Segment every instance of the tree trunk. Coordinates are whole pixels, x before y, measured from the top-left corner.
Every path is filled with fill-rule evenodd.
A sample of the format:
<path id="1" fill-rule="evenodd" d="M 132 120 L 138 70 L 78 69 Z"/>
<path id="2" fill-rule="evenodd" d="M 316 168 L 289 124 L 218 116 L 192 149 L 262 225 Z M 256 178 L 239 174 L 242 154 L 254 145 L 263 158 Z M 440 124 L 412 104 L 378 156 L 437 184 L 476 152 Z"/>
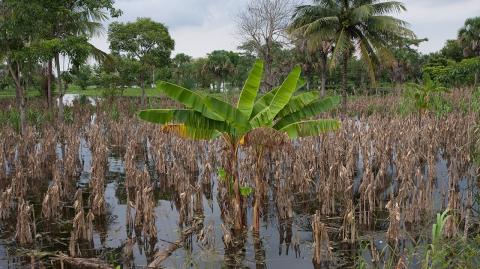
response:
<path id="1" fill-rule="evenodd" d="M 265 78 L 264 85 L 262 88 L 264 92 L 268 92 L 269 91 L 273 88 L 274 84 L 273 79 L 273 60 L 271 54 L 271 43 L 267 37 L 265 48 L 265 49 L 262 54 L 263 54 L 265 70 Z"/>
<path id="2" fill-rule="evenodd" d="M 63 94 L 64 96 L 62 85 L 61 73 L 60 64 L 59 54 L 56 54 L 55 57 L 55 61 L 57 76 L 58 99 L 58 103 L 59 113 L 58 118 L 59 116 L 59 121 L 62 122 L 64 121 L 64 113 Z"/>
<path id="3" fill-rule="evenodd" d="M 145 86 L 144 77 L 142 73 L 140 76 L 140 81 L 142 94 L 141 99 L 141 104 L 142 108 L 145 108 L 146 106 L 146 99 Z"/>
<path id="4" fill-rule="evenodd" d="M 155 74 L 155 68 L 152 68 L 152 88 L 155 88 L 156 87 Z"/>
<path id="5" fill-rule="evenodd" d="M 267 92 L 271 90 L 273 86 L 272 77 L 272 64 L 270 59 L 268 57 L 265 62 L 265 78 L 264 92 Z"/>
<path id="6" fill-rule="evenodd" d="M 21 82 L 20 73 L 20 68 L 18 64 L 16 64 L 14 68 L 11 63 L 8 63 L 9 70 L 13 79 L 15 83 L 16 95 L 16 100 L 17 104 L 20 114 L 20 130 L 19 130 L 22 136 L 25 134 L 26 125 L 25 116 L 25 96 L 24 89 Z"/>
<path id="7" fill-rule="evenodd" d="M 52 99 L 51 84 L 52 84 L 51 80 L 53 68 L 52 65 L 52 60 L 50 59 L 48 63 L 47 72 L 47 104 L 48 108 L 51 108 L 52 106 Z"/>
<path id="8" fill-rule="evenodd" d="M 325 68 L 323 71 L 322 69 L 321 84 L 320 96 L 323 97 L 326 95 L 326 85 L 327 75 L 327 71 Z"/>
<path id="9" fill-rule="evenodd" d="M 321 81 L 320 96 L 323 97 L 324 97 L 326 93 L 326 89 L 327 73 L 328 72 L 327 67 L 327 55 L 323 53 L 321 55 Z"/>
<path id="10" fill-rule="evenodd" d="M 342 112 L 344 117 L 346 115 L 347 103 L 347 77 L 348 67 L 349 55 L 346 51 L 344 54 L 343 63 L 341 74 L 342 80 Z"/>

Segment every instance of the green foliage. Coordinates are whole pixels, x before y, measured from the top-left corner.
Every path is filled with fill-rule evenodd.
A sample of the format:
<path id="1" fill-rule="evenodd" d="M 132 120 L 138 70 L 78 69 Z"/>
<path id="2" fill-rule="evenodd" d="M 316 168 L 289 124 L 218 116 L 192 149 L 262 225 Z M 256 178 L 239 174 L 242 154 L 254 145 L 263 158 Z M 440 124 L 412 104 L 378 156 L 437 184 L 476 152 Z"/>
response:
<path id="1" fill-rule="evenodd" d="M 230 175 L 228 173 L 223 167 L 219 167 L 217 171 L 217 175 L 219 179 L 219 181 L 227 184 L 229 193 L 232 193 L 233 190 L 234 178 Z"/>
<path id="2" fill-rule="evenodd" d="M 460 62 L 451 62 L 443 63 L 446 65 L 426 66 L 423 70 L 424 73 L 429 75 L 433 80 L 446 86 L 453 86 L 457 87 L 462 86 L 469 86 L 474 84 L 475 80 L 475 74 L 479 72 L 480 68 L 480 56 L 475 58 L 465 59 Z"/>
<path id="3" fill-rule="evenodd" d="M 382 63 L 391 63 L 393 58 L 390 49 L 391 45 L 407 38 L 415 38 L 414 33 L 406 27 L 408 25 L 403 21 L 389 15 L 393 12 L 397 12 L 407 10 L 401 2 L 392 1 L 380 2 L 371 0 L 365 1 L 335 1 L 321 0 L 312 5 L 302 5 L 297 7 L 294 14 L 294 19 L 290 27 L 291 32 L 317 44 L 322 44 L 321 41 L 336 43 L 331 56 L 330 67 L 335 67 L 338 62 L 342 62 L 344 66 L 348 66 L 348 60 L 355 51 L 359 52 L 362 61 L 367 68 L 371 81 L 375 83 L 375 67 Z M 344 90 L 346 90 L 346 81 L 343 81 Z"/>
<path id="4" fill-rule="evenodd" d="M 110 87 L 102 90 L 102 97 L 108 100 L 113 100 L 117 98 L 118 97 L 122 96 L 122 92 L 123 93 L 121 88 L 114 87 Z"/>
<path id="5" fill-rule="evenodd" d="M 478 234 L 471 238 L 466 238 L 455 236 L 452 238 L 445 238 L 443 235 L 443 230 L 448 219 L 452 217 L 449 211 L 447 210 L 442 213 L 438 213 L 436 216 L 435 222 L 432 226 L 431 235 L 431 242 L 425 249 L 422 268 L 477 268 L 480 261 L 480 237 Z M 419 245 L 418 249 L 422 249 L 424 247 Z"/>
<path id="6" fill-rule="evenodd" d="M 432 111 L 437 112 L 441 115 L 451 110 L 451 107 L 447 105 L 443 99 L 442 100 L 441 94 L 447 91 L 447 89 L 443 87 L 439 86 L 438 82 L 433 81 L 428 74 L 424 74 L 423 84 L 418 84 L 410 83 L 407 88 L 405 92 L 403 103 L 400 107 L 407 110 L 406 112 L 411 109 L 417 112 L 421 113 L 425 111 Z"/>
<path id="7" fill-rule="evenodd" d="M 458 37 L 461 47 L 462 45 L 463 51 L 465 56 L 470 57 L 480 56 L 480 17 L 473 17 L 475 18 L 470 18 L 466 20 L 464 26 L 459 30 Z"/>
<path id="8" fill-rule="evenodd" d="M 222 83 L 224 83 L 228 80 L 232 80 L 232 79 L 236 74 L 236 66 L 238 63 L 240 57 L 237 53 L 229 51 L 221 50 L 216 50 L 208 54 L 206 61 L 203 67 L 203 71 L 206 72 L 213 77 L 216 82 L 214 86 L 215 86 L 216 91 L 220 91 Z"/>
<path id="9" fill-rule="evenodd" d="M 45 119 L 45 115 L 40 111 L 32 109 L 28 109 L 27 112 L 26 117 L 27 115 L 27 121 L 32 125 L 37 127 L 44 123 Z"/>
<path id="10" fill-rule="evenodd" d="M 308 102 L 299 102 L 300 97 L 293 94 L 303 84 L 299 79 L 301 71 L 299 67 L 294 68 L 279 88 L 272 91 L 254 101 L 260 86 L 260 79 L 262 72 L 262 62 L 257 62 L 252 69 L 241 94 L 237 107 L 214 97 L 194 92 L 170 83 L 163 82 L 159 84 L 160 90 L 170 98 L 183 104 L 188 110 L 174 110 L 162 109 L 144 110 L 139 113 L 140 118 L 150 122 L 163 124 L 176 123 L 174 126 L 166 128 L 182 136 L 197 139 L 210 139 L 218 136 L 219 131 L 229 138 L 227 142 L 236 145 L 246 133 L 258 127 L 269 127 L 288 134 L 293 138 L 314 135 L 339 128 L 339 122 L 334 120 L 317 120 L 309 121 L 310 118 L 314 117 L 338 104 L 338 99 L 332 99 L 327 102 L 322 101 L 314 96 L 307 101 L 317 104 L 315 109 L 306 109 L 307 113 L 300 113 L 306 107 Z M 288 124 L 278 126 L 275 124 L 288 117 Z"/>
<path id="11" fill-rule="evenodd" d="M 79 99 L 79 104 L 82 106 L 88 105 L 89 104 L 89 100 L 87 96 L 82 94 L 82 96 L 81 94 L 79 98 L 78 101 Z"/>
<path id="12" fill-rule="evenodd" d="M 109 111 L 109 114 L 112 120 L 116 122 L 118 122 L 118 121 L 120 117 L 120 112 L 117 107 L 116 105 L 113 105 Z"/>
<path id="13" fill-rule="evenodd" d="M 20 132 L 20 126 L 21 128 L 20 121 L 20 113 L 16 110 L 6 110 L 0 112 L 0 124 L 3 125 L 9 126 L 15 130 L 16 132 Z"/>
<path id="14" fill-rule="evenodd" d="M 447 40 L 444 46 L 440 51 L 440 54 L 446 58 L 449 59 L 453 60 L 457 62 L 461 61 L 464 57 L 463 53 L 463 49 L 458 40 Z"/>
<path id="15" fill-rule="evenodd" d="M 475 163 L 479 168 L 480 166 L 480 121 L 477 121 L 477 125 L 474 128 L 474 143 L 473 147 L 471 151 L 472 158 Z M 480 200 L 477 200 L 477 204 L 480 204 Z M 480 118 L 480 114 L 478 114 L 479 119 Z M 476 197 L 479 198 L 480 198 L 480 196 Z"/>
<path id="16" fill-rule="evenodd" d="M 79 67 L 75 67 L 72 71 L 73 79 L 72 77 L 72 82 L 79 86 L 81 90 L 85 90 L 87 87 L 92 85 L 93 81 L 93 72 L 92 68 L 88 65 L 82 65 Z"/>
<path id="17" fill-rule="evenodd" d="M 472 99 L 470 103 L 471 109 L 471 111 L 477 114 L 478 115 L 480 115 L 480 87 L 478 87 L 478 88 L 474 90 L 472 95 Z"/>
<path id="18" fill-rule="evenodd" d="M 115 22 L 109 25 L 108 38 L 110 42 L 110 48 L 115 55 L 125 55 L 128 59 L 137 60 L 140 64 L 140 68 L 136 68 L 137 80 L 138 83 L 143 84 L 146 78 L 146 73 L 151 71 L 155 68 L 164 66 L 169 63 L 171 53 L 174 48 L 174 42 L 170 35 L 166 26 L 161 23 L 155 22 L 148 18 L 138 18 L 135 22 L 123 23 Z"/>
<path id="19" fill-rule="evenodd" d="M 424 263 L 424 268 L 440 268 L 440 266 L 445 266 L 447 263 L 444 250 L 446 248 L 442 248 L 443 230 L 447 220 L 451 217 L 448 210 L 445 210 L 442 214 L 438 213 L 436 217 L 436 222 L 432 225 L 431 238 L 432 243 L 430 244 L 425 256 Z"/>
<path id="20" fill-rule="evenodd" d="M 244 187 L 240 187 L 240 192 L 241 196 L 246 197 L 250 196 L 253 192 L 254 191 L 252 187 L 246 186 L 242 186 Z"/>
<path id="21" fill-rule="evenodd" d="M 74 121 L 74 114 L 73 109 L 69 106 L 65 106 L 64 109 L 64 122 L 67 124 L 72 124 Z"/>

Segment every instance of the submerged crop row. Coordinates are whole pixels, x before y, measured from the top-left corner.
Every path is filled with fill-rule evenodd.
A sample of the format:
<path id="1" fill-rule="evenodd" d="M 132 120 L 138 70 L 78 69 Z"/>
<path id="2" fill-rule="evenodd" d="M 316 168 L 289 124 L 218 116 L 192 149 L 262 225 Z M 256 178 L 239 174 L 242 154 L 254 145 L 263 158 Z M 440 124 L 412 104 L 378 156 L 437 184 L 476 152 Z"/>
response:
<path id="1" fill-rule="evenodd" d="M 271 244 L 294 249 L 295 256 L 307 258 L 317 266 L 359 266 L 359 257 L 367 257 L 368 264 L 394 264 L 404 268 L 422 265 L 426 251 L 419 249 L 412 254 L 412 247 L 430 242 L 427 236 L 436 213 L 448 209 L 448 215 L 440 232 L 444 238 L 472 237 L 478 229 L 478 168 L 474 161 L 478 115 L 454 111 L 439 119 L 433 115 L 423 115 L 421 127 L 416 116 L 387 116 L 381 113 L 343 120 L 341 129 L 336 132 L 291 141 L 266 129 L 258 129 L 247 136 L 248 142 L 238 146 L 238 184 L 242 188 L 240 213 L 242 228 L 236 232 L 233 187 L 223 168 L 228 166 L 228 145 L 224 140 L 200 141 L 186 140 L 167 130 L 140 121 L 130 113 L 130 102 L 118 102 L 114 105 L 121 117 L 112 117 L 111 108 L 113 104 L 104 102 L 95 107 L 77 104 L 71 108 L 76 121 L 70 124 L 29 126 L 22 138 L 10 127 L 4 126 L 0 131 L 0 215 L 4 241 L 0 243 L 27 263 L 59 266 L 60 262 L 84 266 L 91 264 L 107 267 L 120 264 L 126 266 L 172 264 L 190 259 L 201 265 L 207 264 L 212 253 L 218 253 L 226 266 L 238 266 L 244 264 L 270 264 L 280 254 L 270 250 Z M 169 202 L 175 219 L 170 219 L 161 212 Z M 174 239 L 165 244 L 165 234 L 171 235 Z M 176 231 L 167 229 L 173 220 Z M 122 228 L 121 232 L 112 230 L 117 224 Z M 388 242 L 389 252 L 381 242 Z M 278 236 L 270 238 L 273 229 Z M 189 258 L 188 252 L 198 257 Z M 367 249 L 361 247 L 369 241 Z"/>

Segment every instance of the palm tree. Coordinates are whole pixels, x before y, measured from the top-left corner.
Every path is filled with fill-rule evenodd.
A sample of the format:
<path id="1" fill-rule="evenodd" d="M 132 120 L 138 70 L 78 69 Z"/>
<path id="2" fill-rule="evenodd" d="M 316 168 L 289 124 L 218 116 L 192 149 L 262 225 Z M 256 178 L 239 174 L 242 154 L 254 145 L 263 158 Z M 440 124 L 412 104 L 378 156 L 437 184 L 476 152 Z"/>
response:
<path id="1" fill-rule="evenodd" d="M 314 4 L 298 6 L 295 11 L 292 24 L 290 26 L 290 32 L 301 35 L 319 44 L 323 41 L 333 41 L 334 47 L 329 68 L 335 68 L 340 60 L 342 64 L 341 74 L 342 84 L 343 110 L 346 108 L 347 86 L 347 74 L 348 62 L 353 53 L 358 53 L 367 66 L 371 82 L 375 85 L 375 74 L 374 67 L 380 64 L 382 58 L 386 64 L 391 62 L 393 57 L 388 47 L 391 43 L 408 38 L 415 38 L 414 33 L 407 28 L 407 23 L 388 14 L 407 10 L 401 2 L 393 1 L 371 0 L 314 0 Z"/>
<path id="2" fill-rule="evenodd" d="M 164 124 L 163 129 L 187 138 L 205 140 L 221 137 L 229 147 L 229 166 L 225 169 L 234 184 L 234 192 L 235 196 L 232 204 L 235 210 L 235 230 L 239 231 L 243 228 L 241 208 L 241 198 L 237 167 L 237 151 L 239 146 L 248 143 L 248 134 L 257 129 L 267 129 L 273 132 L 285 133 L 291 138 L 311 136 L 339 128 L 340 122 L 333 119 L 310 119 L 332 108 L 338 104 L 340 100 L 336 97 L 320 99 L 318 93 L 306 92 L 294 96 L 295 91 L 303 86 L 300 77 L 301 70 L 298 66 L 294 68 L 280 87 L 269 92 L 257 99 L 263 73 L 263 61 L 257 61 L 254 65 L 244 86 L 236 106 L 210 96 L 195 92 L 167 82 L 162 82 L 157 86 L 166 96 L 183 104 L 187 109 L 152 109 L 140 111 L 138 116 L 145 121 L 160 124 Z"/>
<path id="3" fill-rule="evenodd" d="M 460 44 L 464 49 L 463 53 L 465 57 L 475 57 L 480 56 L 480 17 L 471 18 L 466 20 L 464 27 L 459 30 L 458 37 Z M 478 70 L 475 74 L 475 78 L 474 87 L 476 87 L 478 80 L 479 73 Z"/>
<path id="4" fill-rule="evenodd" d="M 459 30 L 458 37 L 460 44 L 464 49 L 464 57 L 471 57 L 480 56 L 480 17 L 476 17 L 472 18 L 466 20 L 464 27 Z"/>
<path id="5" fill-rule="evenodd" d="M 222 50 L 217 50 L 208 54 L 206 63 L 204 67 L 205 71 L 211 74 L 215 77 L 217 81 L 216 90 L 220 92 L 223 85 L 225 89 L 225 83 L 224 79 L 231 76 L 235 71 L 236 68 L 230 57 L 229 52 Z"/>

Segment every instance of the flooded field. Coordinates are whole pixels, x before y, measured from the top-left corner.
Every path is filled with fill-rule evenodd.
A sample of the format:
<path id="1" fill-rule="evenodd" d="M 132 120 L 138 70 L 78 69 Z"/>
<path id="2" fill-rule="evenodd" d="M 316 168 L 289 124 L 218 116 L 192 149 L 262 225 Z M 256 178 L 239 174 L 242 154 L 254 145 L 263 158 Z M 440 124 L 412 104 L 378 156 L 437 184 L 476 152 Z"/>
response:
<path id="1" fill-rule="evenodd" d="M 478 187 L 477 168 L 471 160 L 475 115 L 452 113 L 440 119 L 433 116 L 415 117 L 388 116 L 377 114 L 344 119 L 340 130 L 317 137 L 288 141 L 263 129 L 250 135 L 249 142 L 239 148 L 238 174 L 243 188 L 241 210 L 244 225 L 241 230 L 235 229 L 231 183 L 221 173 L 228 166 L 226 146 L 221 139 L 209 142 L 184 140 L 155 126 L 137 120 L 131 103 L 89 105 L 73 102 L 70 112 L 74 120 L 61 126 L 45 124 L 29 126 L 27 134 L 22 139 L 10 126 L 0 129 L 0 268 L 142 268 L 146 267 L 179 268 L 356 268 L 361 267 L 420 268 L 425 255 L 422 245 L 428 243 L 435 214 L 448 209 L 452 217 L 448 219 L 444 230 L 446 236 L 461 235 L 478 229 Z"/>

